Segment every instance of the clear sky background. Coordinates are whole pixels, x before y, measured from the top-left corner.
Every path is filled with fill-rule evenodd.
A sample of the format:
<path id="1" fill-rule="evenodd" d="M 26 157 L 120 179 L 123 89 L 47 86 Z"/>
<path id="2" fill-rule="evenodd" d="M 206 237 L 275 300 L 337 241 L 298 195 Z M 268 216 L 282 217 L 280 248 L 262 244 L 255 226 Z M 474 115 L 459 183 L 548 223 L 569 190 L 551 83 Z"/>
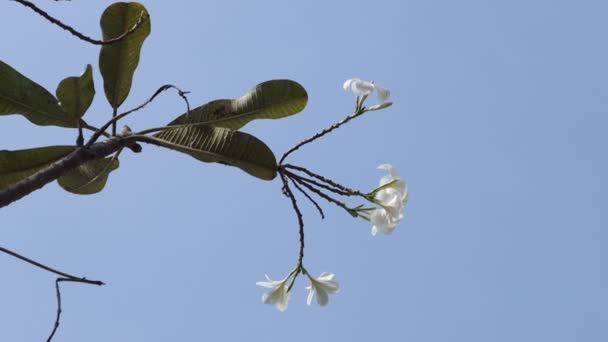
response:
<path id="1" fill-rule="evenodd" d="M 307 202 L 301 201 L 307 225 L 305 266 L 313 273 L 335 272 L 343 290 L 324 308 L 306 305 L 305 279 L 296 281 L 288 311 L 281 313 L 259 300 L 264 290 L 254 285 L 266 274 L 280 280 L 296 263 L 298 248 L 296 219 L 277 179 L 266 183 L 239 170 L 216 164 L 204 164 L 182 154 L 147 145 L 139 156 L 126 151 L 102 194 L 82 197 L 66 193 L 53 183 L 0 211 L 0 244 L 65 271 L 105 281 L 108 286 L 63 285 L 64 315 L 56 341 L 374 341 L 608 341 L 608 225 L 606 152 L 608 121 L 608 2 L 585 0 L 437 1 L 409 0 L 405 1 L 143 1 L 152 17 L 152 32 L 144 44 L 141 60 L 125 110 L 145 101 L 161 84 L 172 83 L 191 91 L 190 101 L 195 106 L 217 98 L 238 97 L 256 84 L 269 79 L 289 78 L 300 82 L 310 93 L 306 111 L 287 119 L 258 121 L 243 128 L 264 140 L 278 156 L 293 145 L 351 112 L 355 98 L 340 87 L 351 76 L 376 81 L 392 91 L 394 107 L 367 115 L 293 155 L 290 160 L 356 188 L 370 190 L 384 173 L 375 167 L 388 161 L 397 167 L 410 186 L 411 197 L 403 221 L 392 236 L 371 236 L 369 224 L 327 204 L 324 222 Z M 88 62 L 95 67 L 97 96 L 85 119 L 99 126 L 110 115 L 97 65 L 99 48 L 79 41 L 16 3 L 0 4 L 0 58 L 53 92 L 62 78 L 80 74 Z M 0 254 L 0 341 L 42 341 L 49 334 L 55 315 L 54 276 Z M 0 116 L 0 150 L 73 143 L 76 135 L 68 129 L 33 126 L 21 116 Z M 74 1 L 68 2 L 37 1 L 52 14 L 93 36 L 99 37 L 99 17 L 110 1 Z M 126 121 L 134 129 L 160 126 L 184 111 L 180 97 L 169 93 Z"/>

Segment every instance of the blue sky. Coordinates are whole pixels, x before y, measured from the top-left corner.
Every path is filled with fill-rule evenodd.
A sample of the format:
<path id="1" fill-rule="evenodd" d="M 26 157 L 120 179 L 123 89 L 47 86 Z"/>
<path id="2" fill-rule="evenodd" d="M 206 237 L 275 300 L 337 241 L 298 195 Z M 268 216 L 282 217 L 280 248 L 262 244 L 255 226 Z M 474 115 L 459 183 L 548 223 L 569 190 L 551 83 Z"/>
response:
<path id="1" fill-rule="evenodd" d="M 264 290 L 254 285 L 266 274 L 280 279 L 295 265 L 298 244 L 296 219 L 276 180 L 267 183 L 222 165 L 201 163 L 185 155 L 145 145 L 143 154 L 124 153 L 104 192 L 86 197 L 67 194 L 54 183 L 0 211 L 1 245 L 66 271 L 105 281 L 109 285 L 100 288 L 76 284 L 64 284 L 64 316 L 56 341 L 170 341 L 314 340 L 463 341 L 606 341 L 608 337 L 607 215 L 608 165 L 605 158 L 608 100 L 607 2 L 603 1 L 417 1 L 307 1 L 144 2 L 152 17 L 152 32 L 146 41 L 126 109 L 145 101 L 161 84 L 172 83 L 191 91 L 189 99 L 194 106 L 214 99 L 239 96 L 259 82 L 285 77 L 300 82 L 309 92 L 309 104 L 303 113 L 283 120 L 254 122 L 242 129 L 263 139 L 277 155 L 352 111 L 354 98 L 340 88 L 343 81 L 353 76 L 376 81 L 392 91 L 393 107 L 369 114 L 293 155 L 290 160 L 355 188 L 370 190 L 383 173 L 374 167 L 387 161 L 399 168 L 411 191 L 404 219 L 393 235 L 371 237 L 369 223 L 351 218 L 337 208 L 325 204 L 327 218 L 322 222 L 313 208 L 302 200 L 306 223 L 306 266 L 312 273 L 335 272 L 342 289 L 326 307 L 306 306 L 306 280 L 297 280 L 288 310 L 283 314 L 259 301 Z M 80 74 L 88 62 L 95 68 L 97 96 L 85 119 L 99 125 L 110 116 L 97 66 L 99 47 L 87 45 L 46 22 L 18 4 L 7 2 L 1 8 L 0 33 L 4 44 L 0 59 L 52 91 L 63 78 Z M 38 341 L 47 338 L 55 315 L 54 276 L 1 255 L 0 341 Z M 67 129 L 33 126 L 21 116 L 0 117 L 0 150 L 73 143 L 75 135 Z M 110 1 L 47 2 L 39 5 L 91 36 L 99 36 L 99 16 Z M 184 112 L 178 96 L 168 93 L 126 121 L 134 130 L 157 126 Z"/>

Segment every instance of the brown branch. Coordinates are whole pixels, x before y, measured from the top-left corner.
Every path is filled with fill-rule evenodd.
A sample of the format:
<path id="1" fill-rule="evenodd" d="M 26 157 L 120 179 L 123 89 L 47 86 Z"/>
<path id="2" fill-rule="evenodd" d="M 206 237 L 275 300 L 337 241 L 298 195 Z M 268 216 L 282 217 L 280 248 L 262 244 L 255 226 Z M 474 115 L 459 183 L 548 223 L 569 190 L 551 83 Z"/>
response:
<path id="1" fill-rule="evenodd" d="M 315 206 L 323 220 L 325 217 L 323 209 L 320 206 L 301 186 L 292 179 L 291 178 L 292 183 L 297 190 L 301 193 Z"/>
<path id="2" fill-rule="evenodd" d="M 287 156 L 296 151 L 301 147 L 318 139 L 333 131 L 338 128 L 347 123 L 353 119 L 365 113 L 365 108 L 360 108 L 359 110 L 336 123 L 329 127 L 317 133 L 311 137 L 302 141 L 290 149 L 285 153 L 284 153 L 279 162 L 279 165 L 282 165 Z"/>
<path id="3" fill-rule="evenodd" d="M 303 167 L 298 166 L 290 164 L 284 164 L 284 168 L 290 168 L 305 173 L 310 176 L 317 179 L 338 189 L 345 193 L 344 196 L 353 196 L 351 195 L 364 196 L 366 195 L 359 191 L 351 189 L 336 182 L 319 174 L 313 172 Z"/>
<path id="4" fill-rule="evenodd" d="M 286 175 L 290 176 L 289 177 L 304 181 L 312 185 L 314 185 L 320 188 L 325 189 L 342 196 L 352 196 L 352 193 L 346 192 L 339 189 L 332 188 L 331 186 L 318 182 L 312 179 L 307 178 L 293 173 L 287 170 L 285 170 Z"/>
<path id="5" fill-rule="evenodd" d="M 283 173 L 283 169 L 279 169 L 279 173 L 283 184 L 283 191 L 286 196 L 290 198 L 292 206 L 296 214 L 298 221 L 299 229 L 300 251 L 299 250 L 298 266 L 302 266 L 303 259 L 304 255 L 304 246 L 305 248 L 304 239 L 304 225 L 303 216 L 299 208 L 295 197 L 289 186 L 288 181 L 288 177 Z"/>
<path id="6" fill-rule="evenodd" d="M 146 17 L 147 17 L 143 11 L 137 22 L 128 30 L 119 36 L 111 39 L 105 40 L 100 40 L 94 39 L 83 34 L 78 31 L 72 27 L 68 25 L 53 17 L 43 10 L 38 7 L 34 4 L 28 1 L 24 0 L 11 0 L 18 3 L 31 9 L 38 14 L 46 19 L 53 24 L 58 26 L 67 31 L 78 38 L 86 42 L 96 45 L 107 45 L 115 43 L 120 41 L 135 31 L 145 21 Z"/>
<path id="7" fill-rule="evenodd" d="M 331 203 L 332 203 L 348 211 L 349 212 L 351 212 L 350 208 L 344 203 L 339 201 L 328 195 L 324 193 L 318 189 L 313 187 L 313 186 L 298 178 L 291 178 L 301 185 L 313 192 L 317 194 L 317 195 Z"/>
<path id="8" fill-rule="evenodd" d="M 57 309 L 55 321 L 51 333 L 47 339 L 47 342 L 51 342 L 59 327 L 62 311 L 62 304 L 61 297 L 60 282 L 69 282 L 82 283 L 98 285 L 103 285 L 103 283 L 99 284 L 95 284 L 88 281 L 84 281 L 80 279 L 68 278 L 58 278 L 55 280 L 55 284 L 57 303 Z"/>
<path id="9" fill-rule="evenodd" d="M 50 342 L 54 336 L 59 326 L 62 311 L 61 304 L 61 293 L 59 285 L 60 282 L 73 282 L 101 286 L 106 284 L 101 281 L 87 279 L 84 277 L 79 277 L 57 270 L 26 257 L 15 252 L 7 249 L 0 246 L 0 251 L 27 263 L 46 271 L 61 276 L 56 279 L 55 283 L 57 300 L 57 312 L 54 327 L 46 342 Z"/>
<path id="10" fill-rule="evenodd" d="M 104 158 L 130 143 L 120 137 L 113 137 L 102 142 L 96 143 L 90 146 L 79 148 L 66 156 L 50 164 L 44 168 L 19 182 L 4 189 L 0 190 L 0 208 L 18 200 L 49 183 L 55 180 L 67 172 L 89 161 Z"/>
<path id="11" fill-rule="evenodd" d="M 2 252 L 37 267 L 49 272 L 53 273 L 61 277 L 70 279 L 74 281 L 77 281 L 94 285 L 104 285 L 104 283 L 100 281 L 92 281 L 87 279 L 83 277 L 78 277 L 52 268 L 48 266 L 42 264 L 31 259 L 21 255 L 13 251 L 7 249 L 0 246 L 0 252 Z"/>

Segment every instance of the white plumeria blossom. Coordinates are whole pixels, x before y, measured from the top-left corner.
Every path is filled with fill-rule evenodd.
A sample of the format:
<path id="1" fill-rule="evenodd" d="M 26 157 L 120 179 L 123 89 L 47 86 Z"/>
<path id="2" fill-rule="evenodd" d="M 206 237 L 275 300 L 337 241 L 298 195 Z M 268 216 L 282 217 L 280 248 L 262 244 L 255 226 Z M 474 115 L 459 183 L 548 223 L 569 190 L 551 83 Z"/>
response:
<path id="1" fill-rule="evenodd" d="M 389 164 L 381 164 L 378 169 L 388 170 L 389 174 L 382 177 L 380 181 L 379 190 L 375 195 L 374 199 L 381 208 L 374 209 L 370 214 L 370 220 L 373 226 L 372 227 L 371 233 L 374 237 L 379 231 L 386 235 L 391 234 L 403 217 L 402 212 L 408 200 L 408 196 L 407 185 L 401 178 L 394 167 Z"/>
<path id="2" fill-rule="evenodd" d="M 289 276 L 282 280 L 276 281 L 271 280 L 266 274 L 265 276 L 267 281 L 256 282 L 256 285 L 267 288 L 271 288 L 270 292 L 262 294 L 262 299 L 263 303 L 273 305 L 280 311 L 283 312 L 287 309 L 288 305 L 289 297 L 287 282 L 290 277 Z"/>
<path id="3" fill-rule="evenodd" d="M 312 300 L 316 292 L 317 301 L 319 305 L 324 306 L 328 303 L 329 298 L 329 294 L 334 294 L 339 292 L 339 285 L 335 278 L 335 274 L 333 273 L 323 272 L 318 278 L 314 278 L 307 274 L 312 284 L 306 287 L 309 292 L 307 299 L 307 305 L 311 306 Z"/>
<path id="4" fill-rule="evenodd" d="M 350 90 L 356 95 L 361 97 L 366 96 L 370 94 L 375 90 L 377 91 L 378 98 L 381 103 L 386 102 L 390 96 L 390 92 L 389 90 L 374 83 L 375 82 L 364 81 L 358 78 L 347 79 L 343 84 L 343 89 L 346 91 Z"/>

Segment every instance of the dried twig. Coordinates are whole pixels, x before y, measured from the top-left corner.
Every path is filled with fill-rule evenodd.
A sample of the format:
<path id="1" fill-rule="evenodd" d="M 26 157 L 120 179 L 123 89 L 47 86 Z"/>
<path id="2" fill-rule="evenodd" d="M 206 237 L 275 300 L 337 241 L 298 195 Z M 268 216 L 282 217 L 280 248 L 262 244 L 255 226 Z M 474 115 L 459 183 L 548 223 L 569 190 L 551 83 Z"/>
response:
<path id="1" fill-rule="evenodd" d="M 0 252 L 2 252 L 41 269 L 59 276 L 55 281 L 56 294 L 57 298 L 57 313 L 53 329 L 46 342 L 50 342 L 54 336 L 60 324 L 60 320 L 62 311 L 61 300 L 61 293 L 59 283 L 62 282 L 70 282 L 81 283 L 100 286 L 105 285 L 102 281 L 85 279 L 85 277 L 78 277 L 55 269 L 12 251 L 0 246 Z"/>

